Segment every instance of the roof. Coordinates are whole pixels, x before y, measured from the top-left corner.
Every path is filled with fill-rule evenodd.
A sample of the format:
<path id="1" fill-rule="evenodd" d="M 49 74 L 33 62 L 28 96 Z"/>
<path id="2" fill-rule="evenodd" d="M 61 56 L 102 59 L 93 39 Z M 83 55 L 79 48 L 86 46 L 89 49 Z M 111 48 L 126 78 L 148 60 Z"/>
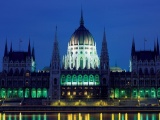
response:
<path id="1" fill-rule="evenodd" d="M 26 57 L 28 56 L 28 52 L 21 52 L 17 51 L 19 52 L 10 52 L 9 55 L 9 60 L 12 61 L 10 60 L 15 61 L 26 61 Z"/>
<path id="2" fill-rule="evenodd" d="M 76 30 L 75 31 L 72 35 L 70 40 L 69 45 L 79 45 L 77 44 L 82 45 L 92 45 L 93 47 L 94 43 L 94 40 L 90 32 L 89 33 L 89 29 L 88 31 L 84 26 L 85 25 L 80 25 L 80 27 Z"/>
<path id="3" fill-rule="evenodd" d="M 137 60 L 143 60 L 141 61 L 149 60 L 147 61 L 154 60 L 155 59 L 155 55 L 156 55 L 154 51 L 136 51 L 134 55 L 137 56 Z"/>

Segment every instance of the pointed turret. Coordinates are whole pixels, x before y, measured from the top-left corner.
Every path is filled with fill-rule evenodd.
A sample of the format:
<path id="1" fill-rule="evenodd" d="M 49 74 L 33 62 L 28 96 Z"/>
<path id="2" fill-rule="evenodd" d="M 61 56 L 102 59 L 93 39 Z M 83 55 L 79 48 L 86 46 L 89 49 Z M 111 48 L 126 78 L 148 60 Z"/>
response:
<path id="1" fill-rule="evenodd" d="M 132 47 L 131 56 L 133 56 L 135 52 L 135 45 L 134 36 L 132 42 Z"/>
<path id="2" fill-rule="evenodd" d="M 106 38 L 105 29 L 104 30 L 103 38 L 102 45 L 101 54 L 100 58 L 100 62 L 101 64 L 100 63 L 101 70 L 105 70 L 109 69 L 109 60 L 108 51 Z"/>
<path id="3" fill-rule="evenodd" d="M 109 98 L 110 92 L 110 82 L 109 77 L 110 79 L 109 75 L 110 77 L 109 68 L 109 58 L 107 44 L 105 29 L 104 30 L 102 45 L 100 60 L 100 67 L 101 81 L 101 85 L 105 87 L 101 87 L 101 96 L 105 98 Z"/>
<path id="4" fill-rule="evenodd" d="M 4 56 L 7 56 L 8 54 L 8 49 L 7 42 L 7 38 L 6 41 L 5 47 Z"/>
<path id="5" fill-rule="evenodd" d="M 32 55 L 34 62 L 35 60 L 35 51 L 33 46 L 32 51 Z"/>
<path id="6" fill-rule="evenodd" d="M 28 50 L 28 54 L 30 57 L 31 53 L 31 49 L 30 44 L 30 40 L 29 38 Z"/>
<path id="7" fill-rule="evenodd" d="M 83 14 L 83 12 L 81 8 L 81 12 L 80 25 L 83 26 L 84 25 Z"/>
<path id="8" fill-rule="evenodd" d="M 56 26 L 55 39 L 53 44 L 53 48 L 52 59 L 52 65 L 55 66 L 53 65 L 57 66 L 60 65 L 60 60 L 59 49 L 57 37 L 57 28 Z"/>
<path id="9" fill-rule="evenodd" d="M 51 59 L 50 74 L 50 84 L 49 93 L 50 99 L 58 99 L 56 100 L 60 99 L 60 60 L 59 49 L 58 45 L 57 32 L 57 28 L 56 26 L 55 39 L 53 45 L 52 60 Z"/>
<path id="10" fill-rule="evenodd" d="M 159 55 L 159 47 L 158 36 L 157 39 L 157 55 Z"/>
<path id="11" fill-rule="evenodd" d="M 154 40 L 154 52 L 156 56 L 157 51 L 156 42 Z"/>
<path id="12" fill-rule="evenodd" d="M 10 52 L 11 54 L 12 51 L 12 43 L 11 41 Z"/>

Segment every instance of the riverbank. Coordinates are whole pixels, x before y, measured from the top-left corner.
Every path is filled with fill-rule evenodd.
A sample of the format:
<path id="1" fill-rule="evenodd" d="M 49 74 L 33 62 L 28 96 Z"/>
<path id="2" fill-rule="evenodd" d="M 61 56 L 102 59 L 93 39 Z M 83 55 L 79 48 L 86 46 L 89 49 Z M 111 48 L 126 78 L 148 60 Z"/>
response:
<path id="1" fill-rule="evenodd" d="M 90 106 L 86 107 L 82 106 L 71 106 L 73 107 L 65 106 L 66 107 L 62 106 L 56 106 L 58 107 L 54 106 L 1 106 L 0 109 L 1 114 L 3 111 L 4 113 L 11 112 L 9 113 L 14 112 L 85 112 L 90 113 L 94 112 L 93 113 L 101 112 L 105 113 L 104 112 L 112 113 L 112 112 L 116 113 L 117 111 L 117 113 L 122 112 L 128 112 L 126 113 L 131 112 L 160 112 L 160 108 L 159 106 L 151 107 L 147 106 L 143 107 L 136 106 L 136 107 L 117 106 L 119 107 L 111 106 L 104 107 L 102 106 L 100 107 L 96 106 L 98 107 L 93 106 L 95 107 Z"/>

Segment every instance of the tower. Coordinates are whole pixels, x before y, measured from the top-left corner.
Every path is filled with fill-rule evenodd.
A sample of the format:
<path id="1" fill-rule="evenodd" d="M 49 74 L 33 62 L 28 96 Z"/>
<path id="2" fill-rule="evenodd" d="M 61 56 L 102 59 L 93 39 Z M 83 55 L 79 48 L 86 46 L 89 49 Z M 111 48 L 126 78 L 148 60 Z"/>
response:
<path id="1" fill-rule="evenodd" d="M 8 61 L 9 63 L 8 51 L 7 40 L 6 38 L 5 50 L 4 50 L 3 63 L 3 71 L 4 69 L 7 73 L 8 69 Z"/>
<path id="2" fill-rule="evenodd" d="M 129 65 L 130 71 L 131 72 L 133 68 L 131 67 L 133 67 L 132 64 L 132 60 L 134 59 L 135 51 L 135 45 L 134 36 L 132 42 L 131 55 L 131 59 L 129 64 L 131 65 Z"/>
<path id="3" fill-rule="evenodd" d="M 59 50 L 57 36 L 57 28 L 56 26 L 55 39 L 53 45 L 53 50 L 51 62 L 50 69 L 50 80 L 49 95 L 49 99 L 53 100 L 56 99 L 60 99 L 60 59 Z"/>
<path id="4" fill-rule="evenodd" d="M 32 72 L 35 72 L 36 71 L 36 67 L 35 56 L 35 50 L 33 45 L 32 52 L 32 53 L 31 57 L 32 55 L 31 59 L 32 65 L 32 69 L 31 67 Z"/>
<path id="5" fill-rule="evenodd" d="M 14 51 L 12 48 L 12 42 L 11 44 L 9 52 L 8 50 L 7 41 L 6 39 L 5 51 L 4 49 L 3 65 L 3 71 L 5 71 L 11 75 L 13 74 L 17 75 L 21 74 L 22 75 L 26 72 L 35 72 L 36 68 L 35 59 L 34 47 L 32 53 L 31 55 L 31 52 L 30 39 L 28 45 L 28 49 L 27 51 L 23 51 L 17 50 L 19 51 Z"/>
<path id="6" fill-rule="evenodd" d="M 102 46 L 100 60 L 100 67 L 101 81 L 101 90 L 102 96 L 109 96 L 110 87 L 109 76 L 109 58 L 107 45 L 106 36 L 105 29 L 104 31 L 102 43 Z M 107 91 L 109 92 L 104 92 Z"/>

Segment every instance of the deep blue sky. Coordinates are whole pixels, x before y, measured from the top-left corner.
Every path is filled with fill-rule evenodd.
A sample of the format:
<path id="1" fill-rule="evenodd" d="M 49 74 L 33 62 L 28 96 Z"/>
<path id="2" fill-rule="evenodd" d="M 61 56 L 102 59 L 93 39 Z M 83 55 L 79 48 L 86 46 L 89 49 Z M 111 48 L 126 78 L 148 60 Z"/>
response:
<path id="1" fill-rule="evenodd" d="M 101 45 L 103 34 L 104 26 L 106 30 L 106 32 L 110 61 L 110 66 L 114 66 L 116 61 L 118 65 L 124 69 L 129 70 L 129 62 L 131 50 L 131 45 L 133 36 L 134 36 L 137 50 L 144 50 L 144 38 L 147 40 L 146 45 L 146 49 L 151 50 L 153 49 L 154 41 L 157 37 L 160 37 L 160 0 L 1 0 L 0 3 L 0 58 L 2 63 L 2 60 L 6 38 L 7 36 L 8 42 L 9 47 L 12 41 L 14 50 L 19 50 L 19 42 L 20 38 L 23 42 L 21 44 L 21 50 L 27 50 L 28 42 L 30 37 L 32 47 L 34 42 L 36 58 L 37 66 L 37 70 L 49 65 L 51 60 L 52 50 L 55 30 L 56 24 L 58 28 L 58 36 L 60 52 L 60 56 L 66 54 L 68 41 L 69 41 L 72 34 L 79 26 L 80 15 L 81 5 L 83 9 L 84 20 L 86 28 L 90 31 L 94 38 L 97 44 L 98 55 L 100 56 Z M 2 69 L 2 65 L 0 63 L 0 69 Z"/>

